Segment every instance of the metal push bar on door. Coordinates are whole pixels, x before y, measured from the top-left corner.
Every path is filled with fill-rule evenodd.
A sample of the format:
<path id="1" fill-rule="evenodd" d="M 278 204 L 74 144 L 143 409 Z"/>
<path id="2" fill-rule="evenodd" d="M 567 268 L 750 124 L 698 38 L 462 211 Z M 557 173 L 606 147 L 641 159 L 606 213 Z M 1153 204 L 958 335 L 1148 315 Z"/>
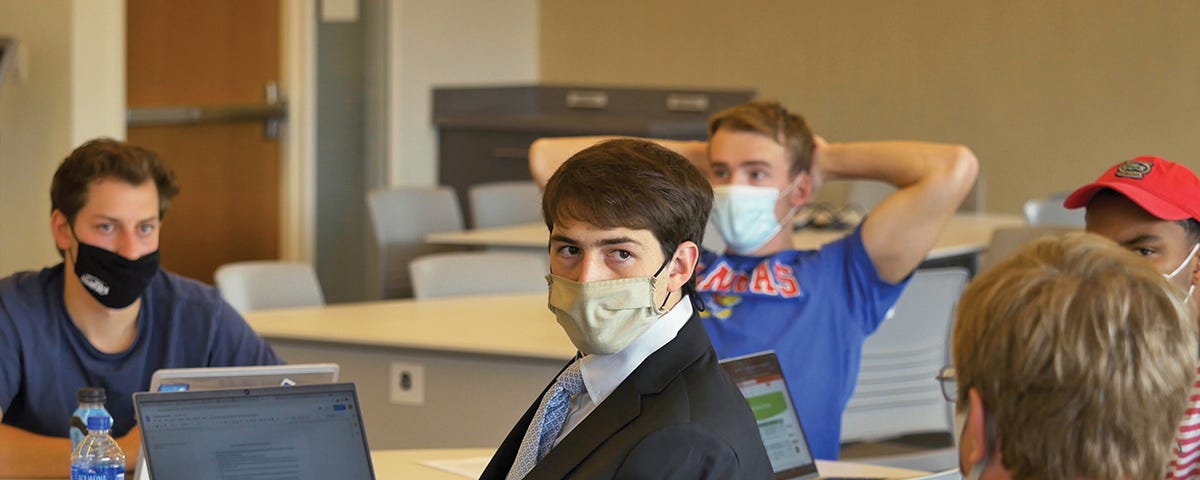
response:
<path id="1" fill-rule="evenodd" d="M 142 126 L 186 125 L 194 124 L 250 122 L 265 121 L 265 134 L 268 139 L 278 138 L 279 122 L 286 120 L 288 109 L 287 101 L 279 93 L 278 85 L 273 81 L 266 85 L 267 104 L 260 105 L 221 106 L 217 107 L 199 106 L 134 108 L 127 109 L 126 120 L 127 126 L 133 127 Z"/>

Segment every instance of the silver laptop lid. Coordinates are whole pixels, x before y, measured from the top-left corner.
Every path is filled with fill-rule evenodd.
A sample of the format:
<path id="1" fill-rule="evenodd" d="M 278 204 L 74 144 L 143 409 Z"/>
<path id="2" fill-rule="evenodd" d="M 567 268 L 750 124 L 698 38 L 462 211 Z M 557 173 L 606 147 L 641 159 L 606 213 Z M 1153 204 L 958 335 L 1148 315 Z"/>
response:
<path id="1" fill-rule="evenodd" d="M 291 478 L 310 479 L 340 478 L 352 480 L 375 478 L 354 384 L 349 383 L 154 393 L 144 392 L 133 395 L 149 471 L 154 478 L 169 479 L 194 478 Z"/>
<path id="2" fill-rule="evenodd" d="M 312 364 L 224 367 L 161 369 L 154 372 L 148 392 L 159 392 L 200 390 L 241 387 L 274 386 L 283 386 L 337 382 L 339 366 L 333 363 Z"/>

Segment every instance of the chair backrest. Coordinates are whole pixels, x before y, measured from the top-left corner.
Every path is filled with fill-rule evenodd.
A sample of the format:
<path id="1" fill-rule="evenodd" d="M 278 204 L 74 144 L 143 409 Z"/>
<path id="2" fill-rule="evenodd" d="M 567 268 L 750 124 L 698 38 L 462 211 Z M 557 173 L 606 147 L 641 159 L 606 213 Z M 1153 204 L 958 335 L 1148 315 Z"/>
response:
<path id="1" fill-rule="evenodd" d="M 1053 195 L 1047 198 L 1032 199 L 1025 202 L 1023 209 L 1027 224 L 1036 226 L 1045 225 L 1053 225 L 1083 228 L 1085 224 L 1085 209 L 1081 208 L 1075 209 L 1068 209 L 1062 205 L 1066 195 Z"/>
<path id="2" fill-rule="evenodd" d="M 448 186 L 433 187 L 402 187 L 370 192 L 367 197 L 368 220 L 373 257 L 368 263 L 371 276 L 368 280 L 370 297 L 376 299 L 403 298 L 412 296 L 408 265 L 412 259 L 424 254 L 456 250 L 456 248 L 432 245 L 425 242 L 424 237 L 430 233 L 463 230 L 463 220 L 458 200 L 453 189 Z"/>
<path id="3" fill-rule="evenodd" d="M 541 191 L 533 181 L 508 181 L 504 182 L 490 182 L 473 185 L 467 190 L 471 205 L 471 228 L 482 228 L 541 222 Z"/>
<path id="4" fill-rule="evenodd" d="M 277 261 L 248 261 L 224 264 L 215 271 L 214 277 L 217 288 L 224 299 L 240 312 L 276 308 L 318 306 L 325 304 L 324 296 L 316 274 L 312 266 L 304 263 Z"/>
<path id="5" fill-rule="evenodd" d="M 850 180 L 847 187 L 846 204 L 854 205 L 867 211 L 872 209 L 885 198 L 898 190 L 894 186 L 880 181 L 872 180 Z M 980 174 L 958 209 L 959 212 L 971 212 L 980 213 L 985 211 L 987 185 L 985 176 Z"/>
<path id="6" fill-rule="evenodd" d="M 464 295 L 511 293 L 543 293 L 547 291 L 547 283 L 544 277 L 549 272 L 547 255 L 540 253 L 482 251 L 427 254 L 413 260 L 409 265 L 415 297 L 419 299 Z"/>
<path id="7" fill-rule="evenodd" d="M 1038 238 L 1049 235 L 1055 235 L 1080 230 L 1076 227 L 1055 225 L 1042 225 L 1038 226 L 1022 226 L 998 228 L 994 230 L 989 247 L 979 257 L 979 271 L 984 271 L 1007 257 L 1024 245 Z"/>
<path id="8" fill-rule="evenodd" d="M 948 342 L 954 309 L 968 276 L 966 268 L 917 270 L 888 317 L 864 344 L 860 371 L 856 389 L 842 418 L 842 442 L 888 438 L 916 432 L 948 432 L 952 430 L 952 407 L 942 396 L 939 384 L 934 378 L 941 367 L 948 363 L 949 353 Z"/>

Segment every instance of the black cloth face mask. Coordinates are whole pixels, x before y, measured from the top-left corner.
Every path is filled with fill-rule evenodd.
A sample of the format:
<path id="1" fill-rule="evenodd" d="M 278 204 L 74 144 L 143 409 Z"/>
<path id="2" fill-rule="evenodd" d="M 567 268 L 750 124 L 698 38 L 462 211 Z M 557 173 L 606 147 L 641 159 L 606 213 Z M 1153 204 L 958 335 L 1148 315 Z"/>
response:
<path id="1" fill-rule="evenodd" d="M 135 260 L 130 260 L 116 253 L 77 240 L 78 247 L 73 269 L 88 293 L 100 303 L 111 309 L 121 309 L 129 306 L 140 297 L 158 270 L 160 262 L 158 249 Z"/>

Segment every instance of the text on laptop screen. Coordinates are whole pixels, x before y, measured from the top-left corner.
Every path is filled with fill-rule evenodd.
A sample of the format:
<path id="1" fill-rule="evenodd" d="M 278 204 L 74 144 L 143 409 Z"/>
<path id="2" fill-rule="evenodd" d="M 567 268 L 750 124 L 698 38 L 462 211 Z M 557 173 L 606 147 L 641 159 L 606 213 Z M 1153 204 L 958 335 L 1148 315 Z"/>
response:
<path id="1" fill-rule="evenodd" d="M 152 475 L 158 478 L 229 478 L 372 479 L 369 456 L 353 386 L 339 383 L 347 388 L 310 392 L 304 387 L 197 392 L 165 394 L 173 399 L 158 401 L 147 397 L 138 402 L 140 425 Z M 260 394 L 256 390 L 276 393 Z"/>

